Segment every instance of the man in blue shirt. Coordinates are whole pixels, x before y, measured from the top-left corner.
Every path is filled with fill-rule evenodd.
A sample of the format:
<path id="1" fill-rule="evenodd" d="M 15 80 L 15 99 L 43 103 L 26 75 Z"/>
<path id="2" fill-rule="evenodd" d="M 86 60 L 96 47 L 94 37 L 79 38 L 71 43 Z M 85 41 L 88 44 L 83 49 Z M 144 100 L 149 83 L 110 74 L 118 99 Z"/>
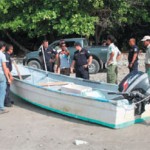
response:
<path id="1" fill-rule="evenodd" d="M 138 71 L 138 56 L 139 50 L 137 45 L 136 44 L 136 40 L 133 38 L 132 38 L 129 40 L 129 44 L 131 48 L 130 48 L 128 57 L 128 61 L 129 65 L 128 66 L 130 72 L 134 71 Z"/>
<path id="2" fill-rule="evenodd" d="M 3 53 L 5 50 L 6 44 L 4 42 L 0 41 L 0 114 L 2 114 L 8 112 L 8 111 L 4 109 L 4 102 L 6 91 L 6 78 L 8 82 L 11 83 L 11 79 L 9 78 L 9 74 L 8 70 L 6 66 L 6 58 L 4 54 Z"/>
<path id="3" fill-rule="evenodd" d="M 60 44 L 61 52 L 59 52 L 58 61 L 58 69 L 60 66 L 60 74 L 61 74 L 69 76 L 70 74 L 70 54 L 67 48 L 65 43 L 62 43 Z"/>

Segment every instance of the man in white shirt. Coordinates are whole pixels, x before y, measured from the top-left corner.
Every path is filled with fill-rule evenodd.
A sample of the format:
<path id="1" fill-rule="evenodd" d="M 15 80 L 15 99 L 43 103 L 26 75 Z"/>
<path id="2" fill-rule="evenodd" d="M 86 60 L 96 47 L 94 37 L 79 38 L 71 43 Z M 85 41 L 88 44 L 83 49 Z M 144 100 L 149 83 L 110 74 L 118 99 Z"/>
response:
<path id="1" fill-rule="evenodd" d="M 145 62 L 146 73 L 147 73 L 150 79 L 150 36 L 147 35 L 146 37 L 145 35 L 141 41 L 143 41 L 144 45 L 146 48 Z"/>
<path id="2" fill-rule="evenodd" d="M 117 73 L 118 75 L 117 66 L 117 61 L 118 57 L 122 54 L 121 53 L 118 48 L 118 46 L 117 48 L 114 44 L 115 38 L 111 35 L 110 34 L 107 38 L 107 43 L 109 47 L 108 46 L 107 59 L 107 83 L 111 83 L 116 84 L 117 82 Z"/>

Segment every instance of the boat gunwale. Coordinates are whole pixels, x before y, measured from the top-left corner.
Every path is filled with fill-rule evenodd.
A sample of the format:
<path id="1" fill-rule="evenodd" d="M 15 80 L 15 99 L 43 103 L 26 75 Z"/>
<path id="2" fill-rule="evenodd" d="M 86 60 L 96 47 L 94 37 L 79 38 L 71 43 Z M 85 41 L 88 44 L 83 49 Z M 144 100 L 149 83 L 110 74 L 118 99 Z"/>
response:
<path id="1" fill-rule="evenodd" d="M 57 90 L 44 87 L 37 85 L 33 85 L 35 84 L 28 83 L 22 80 L 20 80 L 16 78 L 13 79 L 19 82 L 23 82 L 25 84 L 38 88 L 43 89 L 47 91 L 55 92 L 55 93 L 67 95 L 81 98 L 95 101 L 102 102 L 110 103 L 115 102 L 117 103 L 118 100 L 114 101 L 116 100 L 101 99 L 103 98 L 99 99 L 101 98 L 96 98 L 88 97 L 76 94 L 72 93 L 69 93 L 62 91 Z"/>
<path id="2" fill-rule="evenodd" d="M 37 68 L 26 66 L 22 66 L 26 68 L 26 69 L 30 69 L 44 73 L 45 75 L 52 74 L 52 75 L 57 76 L 61 76 L 66 78 L 66 77 L 71 79 L 75 79 L 74 77 L 70 76 L 68 76 L 64 75 L 51 72 L 48 72 L 48 74 L 46 74 L 46 72 L 47 71 L 43 70 Z M 102 81 L 100 82 L 92 80 L 84 79 L 80 78 L 76 78 L 78 80 L 85 82 L 96 84 L 103 84 L 107 85 L 118 86 L 118 85 L 110 83 L 107 83 Z"/>
<path id="3" fill-rule="evenodd" d="M 47 91 L 56 92 L 54 93 L 69 95 L 69 96 L 73 96 L 81 98 L 95 101 L 109 103 L 114 105 L 116 103 L 117 105 L 117 101 L 120 101 L 118 100 L 112 100 L 101 98 L 95 98 L 83 96 L 78 94 L 70 93 L 62 91 L 57 90 L 50 88 L 43 87 L 39 85 L 34 85 L 36 84 L 29 83 L 24 80 L 21 80 L 17 78 L 13 78 L 16 80 L 20 82 L 22 82 L 31 86 L 33 86 L 37 88 L 43 89 Z M 102 83 L 104 82 L 100 82 L 88 80 L 77 78 L 77 80 L 80 80 L 84 82 L 89 82 L 95 84 L 104 84 Z M 38 69 L 32 67 L 22 66 L 26 68 L 26 69 L 30 69 L 41 72 L 46 75 L 46 71 Z M 65 75 L 57 74 L 50 72 L 49 71 L 47 75 L 51 74 L 55 76 L 61 76 L 66 77 Z M 76 79 L 73 77 L 67 76 L 67 78 Z M 115 86 L 117 85 L 114 84 L 110 84 Z M 119 99 L 122 100 L 127 100 L 125 99 Z M 107 84 L 107 83 L 103 83 L 105 84 Z M 97 90 L 99 90 L 98 88 Z M 128 105 L 130 105 L 129 103 Z M 32 74 L 31 75 L 32 77 Z"/>

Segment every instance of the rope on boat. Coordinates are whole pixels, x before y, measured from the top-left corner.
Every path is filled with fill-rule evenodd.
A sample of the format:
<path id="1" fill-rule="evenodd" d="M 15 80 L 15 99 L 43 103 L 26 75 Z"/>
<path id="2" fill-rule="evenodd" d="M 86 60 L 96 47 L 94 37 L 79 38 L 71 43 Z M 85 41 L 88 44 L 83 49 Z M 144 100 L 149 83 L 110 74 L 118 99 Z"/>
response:
<path id="1" fill-rule="evenodd" d="M 150 95 L 148 95 L 148 96 L 141 100 L 133 104 L 135 105 L 141 103 L 145 101 L 148 101 L 150 99 Z"/>

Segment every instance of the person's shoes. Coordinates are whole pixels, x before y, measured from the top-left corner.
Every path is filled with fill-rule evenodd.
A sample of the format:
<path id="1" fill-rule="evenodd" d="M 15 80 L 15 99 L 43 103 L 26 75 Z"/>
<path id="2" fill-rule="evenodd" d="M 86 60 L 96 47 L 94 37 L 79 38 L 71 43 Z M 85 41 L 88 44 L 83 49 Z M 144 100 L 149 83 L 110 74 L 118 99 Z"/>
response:
<path id="1" fill-rule="evenodd" d="M 0 114 L 8 113 L 9 111 L 4 109 L 0 109 Z"/>
<path id="2" fill-rule="evenodd" d="M 10 103 L 8 104 L 4 104 L 5 107 L 12 107 L 12 104 Z"/>

